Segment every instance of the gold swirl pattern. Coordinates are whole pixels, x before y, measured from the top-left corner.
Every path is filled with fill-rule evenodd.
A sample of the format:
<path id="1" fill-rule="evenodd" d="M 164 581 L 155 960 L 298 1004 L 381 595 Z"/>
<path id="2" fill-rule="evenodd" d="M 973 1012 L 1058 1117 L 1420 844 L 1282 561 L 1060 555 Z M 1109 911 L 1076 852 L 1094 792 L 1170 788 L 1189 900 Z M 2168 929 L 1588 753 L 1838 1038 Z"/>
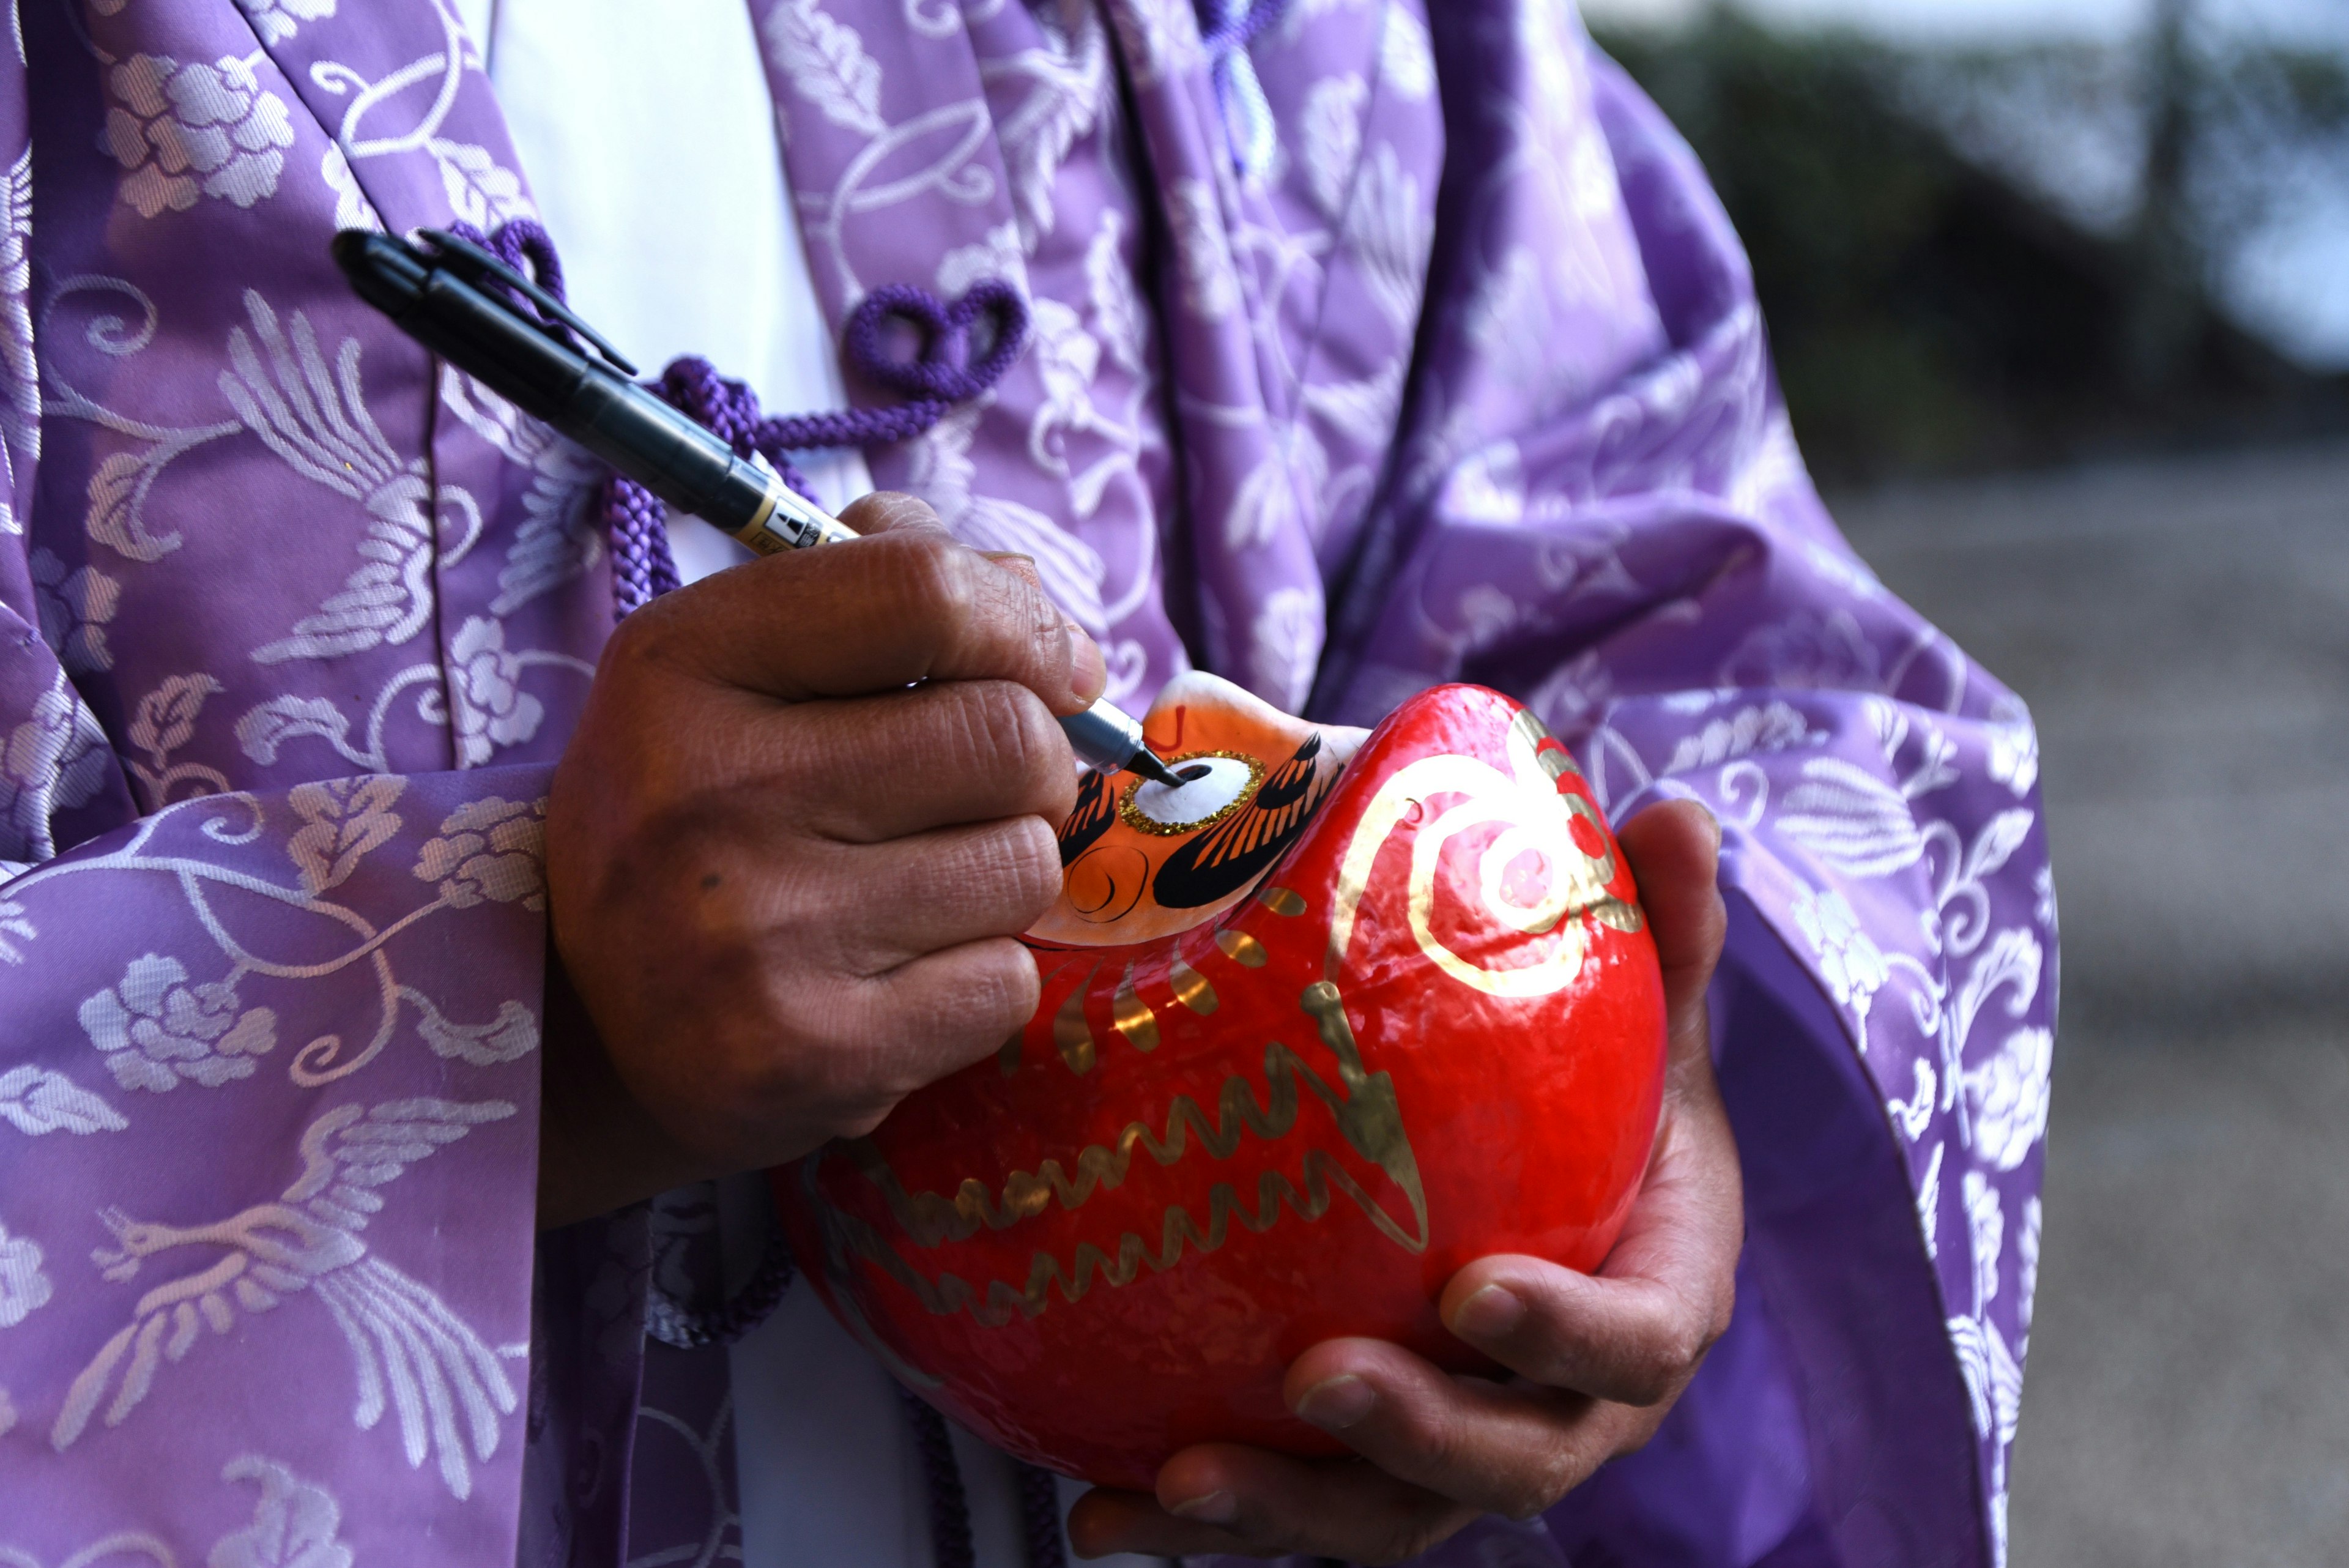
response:
<path id="1" fill-rule="evenodd" d="M 1520 999 L 1550 995 L 1574 983 L 1588 946 L 1581 915 L 1630 932 L 1644 924 L 1640 910 L 1606 892 L 1617 871 L 1611 847 L 1594 858 L 1576 843 L 1572 824 L 1582 816 L 1608 844 L 1606 826 L 1588 799 L 1558 789 L 1557 781 L 1573 765 L 1564 752 L 1538 750 L 1548 732 L 1522 710 L 1510 726 L 1506 745 L 1513 772 L 1506 774 L 1476 758 L 1454 754 L 1424 757 L 1390 774 L 1370 802 L 1341 861 L 1336 888 L 1328 962 L 1332 976 L 1341 971 L 1373 865 L 1387 839 L 1406 818 L 1424 814 L 1429 798 L 1448 794 L 1467 797 L 1419 826 L 1413 845 L 1407 905 L 1410 930 L 1422 954 L 1455 980 L 1488 994 Z M 1526 936 L 1546 936 L 1568 920 L 1547 959 L 1520 968 L 1483 968 L 1447 948 L 1433 930 L 1435 878 L 1448 841 L 1469 829 L 1495 823 L 1505 825 L 1478 857 L 1478 891 L 1485 914 Z M 1509 895 L 1505 880 L 1511 863 L 1532 851 L 1549 868 L 1544 892 L 1533 904 L 1518 904 Z"/>
<path id="2" fill-rule="evenodd" d="M 845 1285 L 849 1256 L 866 1258 L 940 1316 L 968 1311 L 982 1325 L 998 1326 L 1043 1312 L 1055 1290 L 1070 1303 L 1082 1299 L 1096 1279 L 1116 1287 L 1174 1266 L 1188 1250 L 1205 1255 L 1226 1245 L 1234 1221 L 1254 1234 L 1269 1230 L 1285 1208 L 1308 1223 L 1328 1212 L 1337 1193 L 1343 1193 L 1386 1239 L 1413 1253 L 1425 1251 L 1430 1237 L 1424 1189 L 1389 1074 L 1366 1072 L 1337 987 L 1325 980 L 1306 988 L 1301 1003 L 1337 1064 L 1334 1087 L 1291 1049 L 1275 1041 L 1265 1047 L 1263 1103 L 1240 1074 L 1224 1081 L 1213 1121 L 1189 1096 L 1174 1096 L 1161 1135 L 1141 1121 L 1128 1124 L 1111 1147 L 1089 1146 L 1077 1155 L 1073 1178 L 1058 1159 L 1045 1159 L 1034 1173 L 1014 1169 L 997 1193 L 976 1179 L 964 1180 L 951 1199 L 934 1192 L 908 1192 L 869 1139 L 836 1146 L 879 1190 L 904 1235 L 924 1250 L 970 1238 L 984 1229 L 1003 1231 L 1058 1203 L 1068 1211 L 1081 1208 L 1097 1191 L 1123 1184 L 1137 1149 L 1164 1168 L 1180 1163 L 1195 1142 L 1216 1160 L 1231 1158 L 1247 1135 L 1272 1144 L 1293 1131 L 1307 1094 L 1329 1108 L 1349 1147 L 1381 1168 L 1407 1195 L 1413 1221 L 1406 1230 L 1324 1149 L 1307 1149 L 1300 1165 L 1301 1185 L 1281 1170 L 1265 1170 L 1256 1179 L 1253 1205 L 1228 1181 L 1211 1185 L 1204 1226 L 1178 1203 L 1163 1211 L 1155 1249 L 1137 1232 L 1124 1232 L 1111 1250 L 1081 1241 L 1067 1262 L 1040 1248 L 1021 1287 L 989 1280 L 982 1291 L 951 1272 L 929 1279 L 905 1261 L 872 1224 L 825 1201 L 814 1176 L 823 1156 L 803 1164 L 802 1182 L 824 1226 L 828 1272 Z"/>

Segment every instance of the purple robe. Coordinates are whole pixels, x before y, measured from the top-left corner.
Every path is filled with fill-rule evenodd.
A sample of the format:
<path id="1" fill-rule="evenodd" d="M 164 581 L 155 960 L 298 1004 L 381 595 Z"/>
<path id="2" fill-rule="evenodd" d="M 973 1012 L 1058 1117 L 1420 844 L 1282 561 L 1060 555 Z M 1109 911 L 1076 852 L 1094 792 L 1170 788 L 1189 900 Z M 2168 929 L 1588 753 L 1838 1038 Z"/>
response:
<path id="1" fill-rule="evenodd" d="M 868 453 L 879 483 L 923 493 L 966 539 L 1034 555 L 1058 599 L 1099 637 L 1129 707 L 1193 659 L 1288 705 L 1363 724 L 1428 684 L 1475 679 L 1520 694 L 1575 748 L 1612 813 L 1686 795 L 1722 817 L 1733 935 L 1714 1001 L 1715 1048 L 1746 1171 L 1749 1231 L 1734 1325 L 1656 1439 L 1529 1525 L 1488 1521 L 1433 1555 L 1447 1563 L 1982 1563 L 1998 1562 L 2033 1278 L 2054 1000 L 2055 925 L 2029 716 L 2018 701 L 1871 577 L 1819 506 L 1777 400 L 1745 263 L 1690 152 L 1559 5 L 1299 0 L 1242 52 L 1204 45 L 1189 0 L 752 0 L 818 290 L 835 327 L 871 286 L 1010 277 L 1032 301 L 1033 344 L 998 388 L 916 441 Z M 660 1205 L 533 1241 L 545 787 L 610 621 L 610 586 L 581 454 L 420 352 L 349 295 L 326 254 L 339 225 L 494 224 L 533 211 L 477 55 L 440 0 L 27 0 L 17 57 L 0 60 L 0 1561 L 305 1565 L 711 1560 L 734 1529 L 717 1406 L 723 1358 L 645 1349 L 645 1295 L 690 1229 Z"/>

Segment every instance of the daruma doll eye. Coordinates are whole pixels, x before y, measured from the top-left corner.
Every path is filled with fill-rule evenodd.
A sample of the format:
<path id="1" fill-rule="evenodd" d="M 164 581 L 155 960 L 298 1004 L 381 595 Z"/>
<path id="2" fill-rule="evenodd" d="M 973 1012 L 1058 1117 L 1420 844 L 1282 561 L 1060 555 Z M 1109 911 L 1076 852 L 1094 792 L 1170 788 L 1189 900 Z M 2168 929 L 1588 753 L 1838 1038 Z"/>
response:
<path id="1" fill-rule="evenodd" d="M 989 1060 L 908 1097 L 870 1137 L 834 1145 L 774 1176 L 781 1213 L 804 1270 L 840 1319 L 907 1385 L 985 1438 L 1029 1460 L 1096 1482 L 1148 1490 L 1159 1462 L 1192 1441 L 1231 1439 L 1309 1453 L 1337 1451 L 1332 1440 L 1288 1417 L 1278 1392 L 1287 1363 L 1321 1338 L 1364 1334 L 1396 1341 L 1455 1371 L 1491 1370 L 1441 1329 L 1433 1303 L 1457 1267 L 1491 1251 L 1528 1252 L 1588 1270 L 1613 1244 L 1649 1157 L 1665 1055 L 1661 983 L 1630 874 L 1573 759 L 1528 713 L 1497 692 L 1455 685 L 1415 696 L 1373 732 L 1306 724 L 1212 677 L 1190 674 L 1165 689 L 1146 724 L 1153 748 L 1187 780 L 1179 787 L 1089 774 L 1061 835 L 1064 892 L 1028 936 L 1044 986 L 1036 1015 Z"/>

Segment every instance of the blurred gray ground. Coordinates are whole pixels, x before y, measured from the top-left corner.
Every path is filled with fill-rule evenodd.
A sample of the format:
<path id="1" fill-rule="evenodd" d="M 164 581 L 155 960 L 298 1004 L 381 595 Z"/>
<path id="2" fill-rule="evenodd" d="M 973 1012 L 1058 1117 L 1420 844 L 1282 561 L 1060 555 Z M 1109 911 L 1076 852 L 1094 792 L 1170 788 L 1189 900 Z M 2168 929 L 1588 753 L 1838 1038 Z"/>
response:
<path id="1" fill-rule="evenodd" d="M 2029 701 L 2038 722 L 2062 919 L 2062 1002 L 2040 1290 L 2014 1462 L 2011 1560 L 2015 1568 L 2309 1568 L 2349 1563 L 2349 445 L 2117 464 L 2044 476 L 1943 483 L 1837 498 L 1838 521 L 1883 578 Z"/>

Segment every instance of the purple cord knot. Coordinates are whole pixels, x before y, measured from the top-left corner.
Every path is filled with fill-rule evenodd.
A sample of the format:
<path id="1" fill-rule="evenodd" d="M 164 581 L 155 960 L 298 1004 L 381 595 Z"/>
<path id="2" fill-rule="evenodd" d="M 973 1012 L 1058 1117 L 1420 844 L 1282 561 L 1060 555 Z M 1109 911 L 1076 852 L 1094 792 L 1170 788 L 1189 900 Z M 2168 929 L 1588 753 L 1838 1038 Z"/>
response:
<path id="1" fill-rule="evenodd" d="M 909 400 L 895 407 L 769 418 L 746 383 L 722 377 L 709 360 L 688 356 L 673 360 L 647 388 L 726 441 L 740 456 L 765 456 L 792 489 L 814 500 L 809 483 L 786 456 L 789 452 L 874 445 L 911 440 L 938 423 L 954 403 L 977 396 L 995 384 L 1019 355 L 1030 320 L 1023 296 L 1004 279 L 982 279 L 949 306 L 915 285 L 886 285 L 871 292 L 851 315 L 844 334 L 845 358 L 863 377 Z M 616 620 L 681 584 L 667 538 L 664 505 L 643 486 L 615 473 L 605 481 L 599 507 L 613 554 Z M 450 232 L 481 246 L 567 305 L 559 255 L 543 225 L 515 219 L 489 236 L 469 224 L 453 224 Z M 912 359 L 895 358 L 883 339 L 891 321 L 911 323 L 920 336 Z M 993 329 L 978 359 L 972 361 L 973 329 L 984 317 Z"/>
<path id="2" fill-rule="evenodd" d="M 534 220 L 516 219 L 502 224 L 493 236 L 487 234 L 473 225 L 460 222 L 450 223 L 447 232 L 485 249 L 510 268 L 532 277 L 545 292 L 567 305 L 564 279 L 558 254 L 547 231 Z M 509 294 L 509 301 L 537 318 L 538 311 L 526 300 Z"/>
<path id="3" fill-rule="evenodd" d="M 948 403 L 973 398 L 995 383 L 1018 356 L 1026 337 L 1030 313 L 1018 289 L 1001 278 L 978 281 L 950 306 L 916 286 L 888 284 L 871 291 L 852 313 L 843 336 L 845 358 L 864 378 L 911 399 Z M 884 327 L 892 321 L 910 324 L 921 334 L 915 358 L 904 360 L 890 355 L 883 339 Z M 971 359 L 971 329 L 985 317 L 994 328 L 985 354 L 975 364 Z"/>

